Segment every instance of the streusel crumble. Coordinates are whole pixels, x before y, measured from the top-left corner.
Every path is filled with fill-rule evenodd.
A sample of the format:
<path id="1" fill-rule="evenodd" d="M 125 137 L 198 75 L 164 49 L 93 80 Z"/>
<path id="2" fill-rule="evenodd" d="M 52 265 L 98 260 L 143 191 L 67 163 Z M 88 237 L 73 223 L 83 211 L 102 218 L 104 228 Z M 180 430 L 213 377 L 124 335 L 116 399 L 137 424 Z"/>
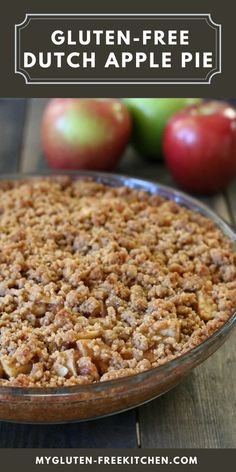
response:
<path id="1" fill-rule="evenodd" d="M 19 182 L 1 182 L 0 188 L 0 385 L 29 386 L 65 386 L 103 381 L 138 373 L 167 362 L 201 343 L 228 319 L 236 306 L 236 256 L 231 243 L 209 219 L 162 197 L 122 186 L 115 188 L 86 179 L 73 180 L 63 177 L 31 179 Z"/>

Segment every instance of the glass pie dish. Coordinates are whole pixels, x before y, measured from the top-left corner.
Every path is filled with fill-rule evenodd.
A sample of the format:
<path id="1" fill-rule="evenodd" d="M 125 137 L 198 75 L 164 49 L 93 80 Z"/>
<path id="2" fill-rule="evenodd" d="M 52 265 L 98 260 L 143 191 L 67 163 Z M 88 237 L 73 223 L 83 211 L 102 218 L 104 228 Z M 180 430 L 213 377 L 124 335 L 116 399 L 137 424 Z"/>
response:
<path id="1" fill-rule="evenodd" d="M 195 367 L 201 363 L 217 350 L 227 338 L 235 324 L 236 316 L 236 311 L 220 328 L 199 345 L 175 359 L 155 368 L 133 375 L 117 379 L 85 385 L 81 385 L 66 387 L 33 388 L 0 386 L 0 420 L 39 423 L 54 423 L 59 422 L 82 421 L 116 413 L 132 408 L 158 397 L 174 387 Z M 220 230 L 234 243 L 236 242 L 236 235 L 233 229 L 209 208 L 197 200 L 188 196 L 183 193 L 159 184 L 134 178 L 117 175 L 94 172 L 65 172 L 75 179 L 88 176 L 97 181 L 112 186 L 118 186 L 125 185 L 132 188 L 141 189 L 151 193 L 160 195 L 176 202 L 211 219 Z M 52 174 L 46 173 L 28 176 L 12 175 L 1 176 L 1 179 L 24 179 L 28 177 L 36 177 L 40 175 L 63 175 L 62 173 Z"/>

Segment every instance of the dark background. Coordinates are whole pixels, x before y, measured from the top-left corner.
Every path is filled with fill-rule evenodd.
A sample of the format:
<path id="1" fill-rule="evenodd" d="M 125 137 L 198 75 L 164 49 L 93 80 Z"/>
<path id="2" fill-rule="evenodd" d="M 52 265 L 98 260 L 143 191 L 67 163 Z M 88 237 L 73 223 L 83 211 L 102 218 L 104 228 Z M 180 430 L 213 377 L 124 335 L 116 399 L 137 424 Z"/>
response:
<path id="1" fill-rule="evenodd" d="M 18 3 L 14 0 L 8 0 L 4 5 L 4 13 L 0 18 L 0 39 L 1 97 L 23 97 L 80 96 L 99 97 L 123 96 L 132 97 L 137 96 L 150 97 L 154 96 L 185 97 L 193 96 L 204 97 L 216 97 L 235 96 L 236 73 L 234 48 L 236 37 L 235 19 L 236 15 L 236 2 L 229 0 L 225 1 L 219 0 L 126 0 L 119 0 L 119 2 L 112 2 L 108 0 L 87 0 L 83 3 L 76 0 L 33 0 L 22 0 Z M 14 25 L 23 21 L 26 12 L 31 13 L 71 13 L 75 12 L 94 13 L 110 12 L 131 13 L 211 13 L 215 23 L 221 23 L 223 28 L 222 35 L 222 73 L 215 76 L 210 85 L 205 84 L 195 85 L 77 85 L 26 85 L 22 76 L 14 74 Z M 199 38 L 202 32 L 199 28 Z"/>

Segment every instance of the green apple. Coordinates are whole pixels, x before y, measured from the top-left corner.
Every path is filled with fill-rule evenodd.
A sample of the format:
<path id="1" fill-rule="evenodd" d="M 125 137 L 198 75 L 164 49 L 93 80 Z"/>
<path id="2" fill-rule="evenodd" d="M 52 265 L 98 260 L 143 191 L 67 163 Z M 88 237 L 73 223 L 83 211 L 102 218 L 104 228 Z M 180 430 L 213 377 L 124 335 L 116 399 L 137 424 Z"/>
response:
<path id="1" fill-rule="evenodd" d="M 123 100 L 131 114 L 133 122 L 133 130 L 132 141 L 134 146 L 138 153 L 147 158 L 153 160 L 161 159 L 162 153 L 162 137 L 165 126 L 170 117 L 176 112 L 190 104 L 199 103 L 202 99 L 184 98 L 127 98 Z"/>

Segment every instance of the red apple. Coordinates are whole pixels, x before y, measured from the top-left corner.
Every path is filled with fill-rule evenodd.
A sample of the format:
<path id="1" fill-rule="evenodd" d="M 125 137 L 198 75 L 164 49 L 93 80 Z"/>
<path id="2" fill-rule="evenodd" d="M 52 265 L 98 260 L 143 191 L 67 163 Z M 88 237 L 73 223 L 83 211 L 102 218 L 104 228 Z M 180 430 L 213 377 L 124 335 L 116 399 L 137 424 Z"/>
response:
<path id="1" fill-rule="evenodd" d="M 170 120 L 165 128 L 163 146 L 166 162 L 172 174 L 178 183 L 184 188 L 190 191 L 200 193 L 213 193 L 222 190 L 236 175 L 236 109 L 224 102 L 210 101 L 190 106 L 175 114 Z"/>
<path id="2" fill-rule="evenodd" d="M 88 99 L 73 98 L 69 99 L 54 99 L 50 100 L 45 110 L 42 121 L 42 130 L 41 134 L 44 153 L 50 167 L 65 169 L 98 169 L 96 170 L 112 169 L 118 160 L 128 142 L 131 131 L 131 119 L 128 111 L 125 105 L 119 99 Z"/>

